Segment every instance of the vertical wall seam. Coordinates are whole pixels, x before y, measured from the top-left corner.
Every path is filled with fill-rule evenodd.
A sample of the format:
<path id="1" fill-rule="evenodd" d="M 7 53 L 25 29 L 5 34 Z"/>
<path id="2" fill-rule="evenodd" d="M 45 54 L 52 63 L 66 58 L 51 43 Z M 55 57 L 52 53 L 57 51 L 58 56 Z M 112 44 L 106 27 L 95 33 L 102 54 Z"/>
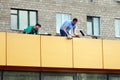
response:
<path id="1" fill-rule="evenodd" d="M 7 56 L 8 58 L 7 53 L 7 32 L 5 32 L 5 38 L 6 40 L 5 41 L 6 43 L 5 48 L 6 46 L 5 50 L 6 60 L 5 64 L 7 67 Z"/>
<path id="2" fill-rule="evenodd" d="M 41 35 L 40 37 L 40 67 L 42 67 L 42 52 L 41 49 L 42 51 L 41 46 Z"/>
<path id="3" fill-rule="evenodd" d="M 104 70 L 104 53 L 103 42 L 103 38 L 102 40 L 102 67 Z"/>
<path id="4" fill-rule="evenodd" d="M 74 46 L 73 42 L 73 38 L 72 40 L 72 66 L 74 69 L 74 49 L 73 44 Z"/>

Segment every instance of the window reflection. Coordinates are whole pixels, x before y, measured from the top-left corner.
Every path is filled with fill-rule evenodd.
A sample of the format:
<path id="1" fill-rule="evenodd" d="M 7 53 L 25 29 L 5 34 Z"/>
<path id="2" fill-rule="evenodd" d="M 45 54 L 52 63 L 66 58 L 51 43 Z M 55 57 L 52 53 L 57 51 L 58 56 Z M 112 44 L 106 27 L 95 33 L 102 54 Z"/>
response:
<path id="1" fill-rule="evenodd" d="M 78 74 L 78 80 L 107 80 L 107 79 L 106 75 L 102 74 L 89 74 L 82 73 Z"/>
<path id="2" fill-rule="evenodd" d="M 40 78 L 39 77 L 39 73 L 33 72 L 8 72 L 6 70 L 3 74 L 3 80 L 39 80 Z"/>

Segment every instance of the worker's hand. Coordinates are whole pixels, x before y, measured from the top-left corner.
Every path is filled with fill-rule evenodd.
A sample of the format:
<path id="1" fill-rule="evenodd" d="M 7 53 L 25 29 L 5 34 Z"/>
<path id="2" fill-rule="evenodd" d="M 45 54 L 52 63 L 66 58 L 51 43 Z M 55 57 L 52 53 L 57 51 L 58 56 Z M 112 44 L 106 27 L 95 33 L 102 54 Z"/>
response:
<path id="1" fill-rule="evenodd" d="M 72 39 L 72 37 L 73 36 L 69 35 L 68 34 L 67 39 Z"/>

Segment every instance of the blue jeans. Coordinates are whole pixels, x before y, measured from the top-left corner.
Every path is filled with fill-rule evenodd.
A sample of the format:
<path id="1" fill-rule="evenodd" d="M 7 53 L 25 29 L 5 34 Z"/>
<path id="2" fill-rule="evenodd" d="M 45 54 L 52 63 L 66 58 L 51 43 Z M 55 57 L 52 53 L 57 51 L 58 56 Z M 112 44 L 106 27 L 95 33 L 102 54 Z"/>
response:
<path id="1" fill-rule="evenodd" d="M 67 36 L 67 34 L 62 30 L 60 30 L 60 35 L 63 36 Z M 70 33 L 68 32 L 67 32 L 68 34 Z"/>

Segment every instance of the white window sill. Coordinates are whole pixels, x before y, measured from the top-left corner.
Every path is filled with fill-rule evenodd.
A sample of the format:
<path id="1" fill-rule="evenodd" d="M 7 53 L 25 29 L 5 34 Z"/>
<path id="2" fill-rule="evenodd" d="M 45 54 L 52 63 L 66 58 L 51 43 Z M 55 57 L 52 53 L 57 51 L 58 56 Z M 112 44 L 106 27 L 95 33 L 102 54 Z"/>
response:
<path id="1" fill-rule="evenodd" d="M 23 32 L 23 30 L 15 29 L 11 29 L 9 30 L 15 31 L 21 33 Z"/>

